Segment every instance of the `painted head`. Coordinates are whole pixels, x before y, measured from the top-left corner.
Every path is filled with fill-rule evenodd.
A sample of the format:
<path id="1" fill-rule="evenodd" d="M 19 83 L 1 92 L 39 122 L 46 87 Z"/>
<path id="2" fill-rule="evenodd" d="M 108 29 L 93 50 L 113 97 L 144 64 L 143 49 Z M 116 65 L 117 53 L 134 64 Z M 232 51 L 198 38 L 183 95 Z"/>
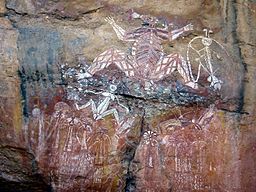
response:
<path id="1" fill-rule="evenodd" d="M 155 17 L 148 15 L 141 15 L 135 12 L 131 12 L 133 13 L 131 15 L 133 19 L 138 19 L 142 20 L 142 25 L 146 27 L 155 28 L 168 28 L 168 23 L 163 19 L 159 19 Z"/>
<path id="2" fill-rule="evenodd" d="M 110 92 L 113 93 L 117 90 L 117 86 L 113 84 L 112 83 L 109 87 Z"/>

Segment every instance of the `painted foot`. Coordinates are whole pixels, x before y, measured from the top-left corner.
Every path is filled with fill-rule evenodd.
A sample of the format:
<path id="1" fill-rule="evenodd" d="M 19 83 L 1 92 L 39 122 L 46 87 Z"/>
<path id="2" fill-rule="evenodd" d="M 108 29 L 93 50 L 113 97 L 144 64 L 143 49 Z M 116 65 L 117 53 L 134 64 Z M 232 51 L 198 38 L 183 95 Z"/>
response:
<path id="1" fill-rule="evenodd" d="M 80 73 L 76 75 L 78 79 L 79 80 L 85 78 L 93 77 L 92 76 L 90 73 L 86 72 L 84 73 Z"/>
<path id="2" fill-rule="evenodd" d="M 198 84 L 195 82 L 189 82 L 185 84 L 185 85 L 190 87 L 194 89 L 198 89 Z"/>

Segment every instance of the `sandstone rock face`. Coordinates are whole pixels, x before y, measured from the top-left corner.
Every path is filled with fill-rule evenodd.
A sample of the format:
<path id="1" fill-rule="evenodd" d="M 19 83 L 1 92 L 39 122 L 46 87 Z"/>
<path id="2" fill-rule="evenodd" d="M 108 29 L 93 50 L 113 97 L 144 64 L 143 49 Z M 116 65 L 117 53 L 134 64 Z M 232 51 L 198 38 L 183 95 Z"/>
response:
<path id="1" fill-rule="evenodd" d="M 6 1 L 2 0 L 0 2 L 0 13 L 2 14 L 6 12 L 5 3 L 5 2 Z"/>
<path id="2" fill-rule="evenodd" d="M 1 87 L 0 85 L 1 109 L 1 143 L 3 144 L 16 143 L 17 139 L 21 136 L 22 130 L 21 121 L 22 123 L 22 111 L 21 106 L 20 91 L 19 87 L 20 83 L 17 73 L 19 65 L 17 54 L 17 39 L 18 33 L 13 27 L 11 23 L 8 19 L 2 18 L 0 22 L 1 28 L 1 57 L 0 61 Z"/>
<path id="3" fill-rule="evenodd" d="M 32 0 L 0 0 L 0 114 L 0 191 L 172 191 L 176 192 L 195 191 L 245 191 L 252 192 L 256 191 L 255 122 L 255 46 L 256 4 L 251 1 L 194 1 L 190 0 L 176 1 L 134 1 L 100 0 L 96 1 Z"/>

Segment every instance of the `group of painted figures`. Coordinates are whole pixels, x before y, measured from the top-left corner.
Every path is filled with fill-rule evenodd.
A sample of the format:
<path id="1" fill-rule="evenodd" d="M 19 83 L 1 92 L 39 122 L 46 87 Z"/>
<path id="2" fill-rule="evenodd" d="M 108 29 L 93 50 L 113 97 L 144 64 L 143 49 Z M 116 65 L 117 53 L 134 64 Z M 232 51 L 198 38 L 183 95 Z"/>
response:
<path id="1" fill-rule="evenodd" d="M 104 184 L 111 186 L 109 182 L 124 181 L 119 174 L 122 168 L 120 163 L 114 163 L 117 161 L 116 152 L 118 147 L 122 148 L 122 144 L 127 138 L 126 136 L 133 125 L 136 118 L 131 115 L 128 107 L 121 103 L 118 97 L 115 93 L 117 86 L 111 83 L 109 90 L 101 91 L 93 91 L 82 87 L 84 93 L 93 96 L 83 104 L 74 101 L 73 107 L 61 101 L 55 105 L 53 115 L 45 122 L 45 116 L 40 109 L 36 108 L 32 111 L 33 127 L 37 126 L 39 130 L 38 133 L 30 132 L 31 138 L 37 138 L 30 141 L 39 161 L 41 155 L 46 152 L 44 147 L 50 143 L 51 159 L 51 165 L 55 171 L 52 175 L 58 175 L 58 178 L 53 178 L 53 183 L 59 191 L 68 190 L 72 182 L 78 175 L 89 178 L 88 183 L 95 183 L 95 188 L 99 187 Z M 219 69 L 215 67 L 211 47 L 213 43 L 223 48 L 218 42 L 209 37 L 211 31 L 205 30 L 205 36 L 199 36 L 192 39 L 189 43 L 187 48 L 186 57 L 182 57 L 181 54 L 175 53 L 167 55 L 163 52 L 162 42 L 167 40 L 172 41 L 179 37 L 185 32 L 193 30 L 193 25 L 189 24 L 179 29 L 169 30 L 169 24 L 165 22 L 161 23 L 157 18 L 145 15 L 141 15 L 137 13 L 132 13 L 133 18 L 142 19 L 142 26 L 132 31 L 126 31 L 118 25 L 110 16 L 104 19 L 111 25 L 119 39 L 126 42 L 132 42 L 132 48 L 127 52 L 113 48 L 105 51 L 95 58 L 93 62 L 87 70 L 81 73 L 75 74 L 78 80 L 89 78 L 111 65 L 115 65 L 119 69 L 129 78 L 135 79 L 141 82 L 149 82 L 152 84 L 170 75 L 176 71 L 180 74 L 184 85 L 196 90 L 202 85 L 214 91 L 220 91 L 223 83 L 224 83 L 216 73 Z M 143 148 L 147 170 L 144 177 L 152 177 L 150 170 L 158 167 L 156 158 L 158 158 L 157 146 L 161 143 L 165 145 L 165 137 L 160 141 L 156 139 L 158 133 L 154 130 L 146 130 L 142 135 L 141 149 Z M 205 122 L 209 123 L 214 115 L 215 106 L 212 105 L 204 111 L 198 119 L 186 119 L 181 115 L 175 119 L 171 119 L 162 123 L 162 127 L 180 128 L 188 126 L 200 130 L 205 128 Z M 181 169 L 181 162 L 176 162 L 177 169 Z M 114 184 L 122 187 L 122 182 Z M 113 178 L 113 174 L 117 179 L 109 179 L 108 176 Z M 202 45 L 200 49 L 194 43 Z M 77 185 L 86 187 L 83 179 L 83 184 Z M 192 66 L 197 68 L 192 71 Z M 200 145 L 194 142 L 195 146 Z M 199 185 L 198 190 L 201 189 Z"/>
<path id="2" fill-rule="evenodd" d="M 36 156 L 36 160 L 43 166 L 47 165 L 51 172 L 48 173 L 51 178 L 51 183 L 55 191 L 65 191 L 76 190 L 81 191 L 87 189 L 88 186 L 92 187 L 96 190 L 101 190 L 107 185 L 111 186 L 112 178 L 107 178 L 111 176 L 119 174 L 120 168 L 118 164 L 110 166 L 109 162 L 115 163 L 117 154 L 116 154 L 118 143 L 122 134 L 121 128 L 131 127 L 127 123 L 119 127 L 115 122 L 111 123 L 105 122 L 104 121 L 100 122 L 96 119 L 97 117 L 86 108 L 78 110 L 73 106 L 71 106 L 64 102 L 59 102 L 55 104 L 53 114 L 47 114 L 38 108 L 33 109 L 29 125 L 30 125 L 28 133 L 30 141 L 30 147 Z M 39 129 L 35 132 L 35 127 Z M 81 188 L 76 189 L 74 186 Z M 82 178 L 77 180 L 80 176 Z M 95 119 L 91 118 L 92 115 Z"/>
<path id="3" fill-rule="evenodd" d="M 130 51 L 126 52 L 113 48 L 105 51 L 95 58 L 92 64 L 86 72 L 78 75 L 80 78 L 91 77 L 97 72 L 102 70 L 113 64 L 117 66 L 120 70 L 124 72 L 126 76 L 140 80 L 157 82 L 177 70 L 183 79 L 184 84 L 192 88 L 197 89 L 200 82 L 205 77 L 201 73 L 202 68 L 206 74 L 206 78 L 210 85 L 214 90 L 220 90 L 223 82 L 215 74 L 218 68 L 214 68 L 214 64 L 212 58 L 211 44 L 217 44 L 221 49 L 225 49 L 215 40 L 208 35 L 213 31 L 205 29 L 205 36 L 199 36 L 192 39 L 188 44 L 187 51 L 186 60 L 179 53 L 173 53 L 168 55 L 164 53 L 162 45 L 163 41 L 173 41 L 182 35 L 186 32 L 193 30 L 193 25 L 189 24 L 182 28 L 169 31 L 169 24 L 167 23 L 161 24 L 157 18 L 145 15 L 140 15 L 136 13 L 132 13 L 133 18 L 138 18 L 142 20 L 142 27 L 140 27 L 131 31 L 126 31 L 118 25 L 116 23 L 111 17 L 107 17 L 105 20 L 111 25 L 119 39 L 125 42 L 133 42 Z M 192 64 L 197 68 L 197 74 L 195 75 L 192 70 L 191 59 L 189 58 L 194 54 L 194 59 Z M 197 40 L 200 40 L 201 48 L 193 47 Z"/>
<path id="4" fill-rule="evenodd" d="M 76 72 L 77 81 L 91 77 L 96 73 L 112 65 L 117 66 L 127 77 L 152 85 L 156 82 L 170 75 L 175 71 L 178 71 L 183 80 L 184 85 L 196 90 L 201 86 L 207 87 L 213 91 L 220 91 L 223 81 L 217 77 L 216 73 L 219 69 L 218 64 L 214 65 L 213 57 L 220 59 L 218 54 L 211 50 L 211 45 L 214 44 L 219 46 L 221 50 L 225 51 L 223 46 L 209 36 L 212 31 L 205 29 L 205 36 L 197 36 L 190 41 L 187 48 L 186 57 L 186 61 L 180 54 L 176 53 L 166 55 L 163 50 L 162 42 L 167 40 L 172 41 L 179 37 L 184 33 L 193 29 L 193 25 L 189 24 L 182 28 L 169 31 L 169 24 L 165 22 L 162 24 L 157 18 L 146 15 L 140 15 L 134 12 L 131 17 L 143 20 L 142 21 L 142 27 L 140 27 L 131 31 L 126 31 L 118 25 L 116 23 L 111 17 L 107 17 L 105 20 L 111 25 L 119 39 L 126 42 L 132 42 L 132 47 L 126 52 L 113 48 L 105 51 L 95 58 L 89 68 L 82 72 Z M 91 93 L 95 95 L 99 95 L 104 98 L 97 104 L 97 102 L 91 99 L 86 103 L 81 106 L 76 105 L 77 109 L 81 109 L 91 106 L 94 119 L 98 120 L 108 115 L 113 114 L 118 124 L 121 121 L 117 109 L 113 108 L 109 109 L 110 102 L 116 102 L 125 110 L 128 115 L 129 109 L 120 103 L 115 93 L 117 86 L 111 83 L 108 90 L 99 92 L 87 90 L 86 85 L 85 87 L 81 86 L 78 89 L 83 91 L 83 93 Z M 192 70 L 192 63 L 198 69 L 196 70 Z M 66 75 L 64 70 L 64 76 Z"/>
<path id="5" fill-rule="evenodd" d="M 134 147 L 132 144 L 136 138 L 140 140 L 135 155 L 134 174 L 137 174 L 137 182 L 141 184 L 141 190 L 152 189 L 168 189 L 168 181 L 163 182 L 164 179 L 155 177 L 165 174 L 165 178 L 170 178 L 173 186 L 179 190 L 179 183 L 183 186 L 180 190 L 188 189 L 202 190 L 207 182 L 202 176 L 204 169 L 209 169 L 205 163 L 207 156 L 206 147 L 213 144 L 208 132 L 211 120 L 214 118 L 215 107 L 211 106 L 206 110 L 200 110 L 199 114 L 195 116 L 189 111 L 179 111 L 180 115 L 176 112 L 166 120 L 162 121 L 155 127 L 149 126 L 140 136 L 140 133 L 134 135 L 129 132 L 136 132 L 136 128 L 139 118 L 130 116 L 122 119 L 118 122 L 114 115 L 111 117 L 100 118 L 93 113 L 88 107 L 77 109 L 75 105 L 71 106 L 64 102 L 59 102 L 55 104 L 53 114 L 47 114 L 38 108 L 33 109 L 28 133 L 30 140 L 30 147 L 36 156 L 36 160 L 41 163 L 43 167 L 45 162 L 50 170 L 49 174 L 52 185 L 56 191 L 67 191 L 74 190 L 81 191 L 90 189 L 98 191 L 109 191 L 114 190 L 123 191 L 125 184 L 125 178 L 124 174 L 125 166 L 122 162 L 123 154 L 126 147 Z M 182 180 L 185 173 L 190 177 L 186 180 Z M 189 135 L 190 141 L 186 140 L 186 135 Z M 37 133 L 35 127 L 39 129 Z M 173 183 L 175 179 L 177 182 Z"/>

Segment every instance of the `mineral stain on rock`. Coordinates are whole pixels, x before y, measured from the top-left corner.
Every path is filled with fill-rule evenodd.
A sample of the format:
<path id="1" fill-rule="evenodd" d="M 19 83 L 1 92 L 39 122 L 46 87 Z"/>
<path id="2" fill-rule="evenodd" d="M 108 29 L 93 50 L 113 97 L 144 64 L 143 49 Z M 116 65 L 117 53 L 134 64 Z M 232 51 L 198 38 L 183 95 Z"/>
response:
<path id="1" fill-rule="evenodd" d="M 54 79 L 53 80 L 54 71 L 53 66 L 59 59 L 62 46 L 61 38 L 59 33 L 55 29 L 51 29 L 36 27 L 30 27 L 24 28 L 20 27 L 22 28 L 18 28 L 19 32 L 18 43 L 19 52 L 18 52 L 21 64 L 21 66 L 28 70 L 28 76 L 32 71 L 38 70 L 48 74 L 48 80 L 53 83 Z"/>

